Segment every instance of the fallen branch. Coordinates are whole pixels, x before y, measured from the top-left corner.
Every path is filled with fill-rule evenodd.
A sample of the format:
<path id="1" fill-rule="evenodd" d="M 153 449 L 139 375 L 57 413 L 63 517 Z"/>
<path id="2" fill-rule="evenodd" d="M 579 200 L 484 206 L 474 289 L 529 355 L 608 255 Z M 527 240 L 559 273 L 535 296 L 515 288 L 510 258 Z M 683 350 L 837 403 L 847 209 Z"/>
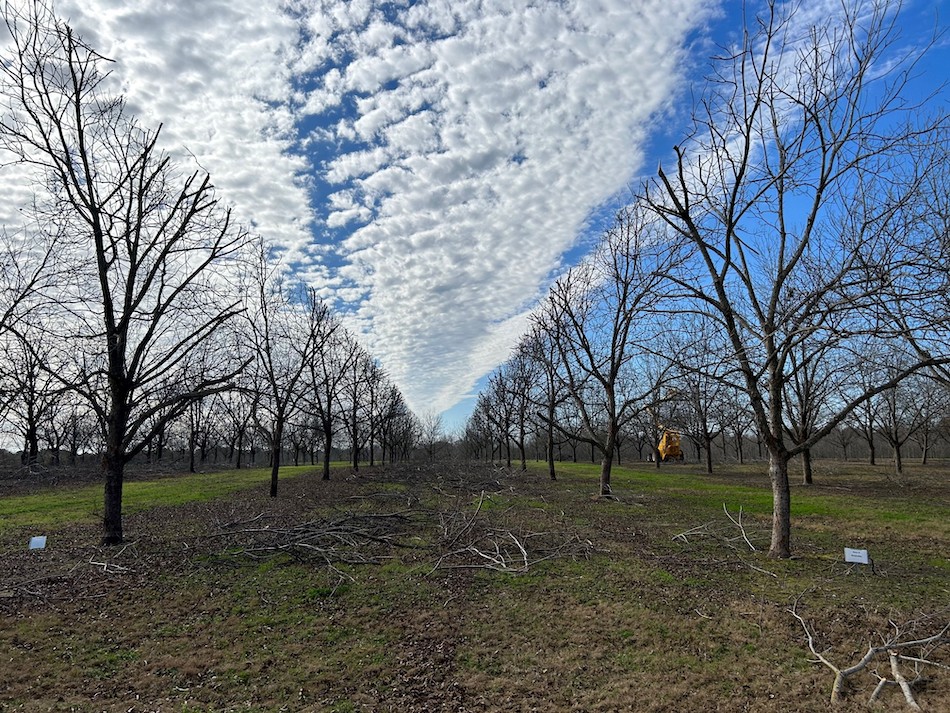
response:
<path id="1" fill-rule="evenodd" d="M 103 572 L 107 573 L 111 572 L 120 573 L 124 573 L 134 571 L 132 568 L 126 567 L 107 561 L 94 561 L 91 557 L 88 563 L 93 566 L 102 568 Z"/>
<path id="2" fill-rule="evenodd" d="M 849 679 L 864 670 L 880 656 L 886 655 L 890 663 L 892 681 L 878 674 L 878 682 L 868 702 L 876 701 L 886 686 L 893 685 L 900 687 L 908 706 L 914 710 L 921 710 L 914 697 L 912 687 L 920 678 L 920 665 L 931 665 L 945 668 L 945 666 L 929 658 L 937 649 L 950 642 L 950 623 L 945 624 L 936 634 L 912 640 L 901 640 L 902 629 L 911 624 L 901 626 L 891 621 L 893 632 L 887 637 L 882 636 L 882 644 L 876 646 L 871 643 L 859 662 L 845 668 L 840 668 L 816 648 L 814 637 L 806 621 L 796 610 L 797 605 L 788 611 L 801 623 L 809 650 L 815 657 L 814 661 L 822 663 L 833 672 L 834 678 L 830 699 L 832 705 L 841 701 L 846 692 Z M 917 676 L 909 682 L 899 669 L 899 660 L 914 661 Z M 920 650 L 920 656 L 903 656 L 900 651 L 916 648 Z"/>
<path id="3" fill-rule="evenodd" d="M 751 551 L 758 551 L 750 539 L 742 520 L 743 511 L 741 505 L 736 518 L 730 513 L 725 503 L 723 503 L 723 511 L 728 519 L 739 531 L 739 535 L 728 537 L 719 527 L 717 521 L 710 521 L 677 534 L 672 537 L 673 541 L 679 540 L 686 544 L 690 544 L 689 538 L 702 536 L 709 537 L 721 542 L 733 549 L 738 549 L 734 543 L 742 539 Z"/>
<path id="4" fill-rule="evenodd" d="M 741 504 L 738 511 L 738 517 L 734 518 L 729 512 L 724 502 L 723 504 L 723 510 L 730 521 L 738 527 L 744 540 L 749 547 L 751 551 L 756 551 L 755 547 L 750 541 L 742 524 L 742 509 Z"/>
<path id="5" fill-rule="evenodd" d="M 711 521 L 677 534 L 671 538 L 673 541 L 680 540 L 686 544 L 689 544 L 688 536 L 699 535 L 712 535 L 709 529 L 714 523 Z"/>
<path id="6" fill-rule="evenodd" d="M 443 553 L 429 571 L 429 575 L 437 570 L 466 569 L 483 569 L 511 573 L 525 573 L 541 562 L 560 557 L 588 558 L 593 550 L 593 544 L 588 540 L 582 540 L 576 535 L 569 535 L 565 540 L 563 533 L 548 532 L 519 534 L 505 530 L 490 530 L 485 534 L 463 547 Z"/>
<path id="7" fill-rule="evenodd" d="M 394 547 L 413 547 L 404 541 L 413 519 L 413 513 L 398 512 L 378 514 L 348 514 L 332 520 L 322 519 L 290 527 L 244 527 L 216 533 L 212 536 L 228 538 L 243 544 L 227 554 L 263 558 L 283 553 L 305 559 L 314 558 L 322 560 L 339 573 L 333 564 L 368 564 L 380 562 L 384 556 L 380 546 L 385 547 L 385 555 Z"/>
<path id="8" fill-rule="evenodd" d="M 904 694 L 905 700 L 912 709 L 918 711 L 922 710 L 914 697 L 910 685 L 899 669 L 898 656 L 895 651 L 889 649 L 888 653 L 891 665 L 891 670 L 895 681 L 899 686 Z"/>

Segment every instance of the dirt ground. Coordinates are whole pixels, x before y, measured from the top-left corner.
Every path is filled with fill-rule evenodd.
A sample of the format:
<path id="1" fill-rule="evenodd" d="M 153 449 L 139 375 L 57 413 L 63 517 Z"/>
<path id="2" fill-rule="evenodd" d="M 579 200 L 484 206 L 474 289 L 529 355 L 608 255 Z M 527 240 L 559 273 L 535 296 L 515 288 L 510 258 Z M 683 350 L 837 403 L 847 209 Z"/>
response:
<path id="1" fill-rule="evenodd" d="M 514 473 L 486 464 L 442 464 L 369 469 L 340 475 L 328 483 L 307 475 L 283 482 L 279 498 L 270 499 L 263 487 L 204 503 L 154 508 L 126 517 L 127 543 L 116 548 L 99 547 L 96 524 L 68 525 L 49 531 L 49 548 L 27 552 L 24 529 L 0 530 L 0 711 L 809 711 L 824 710 L 832 682 L 829 670 L 810 662 L 801 626 L 788 611 L 797 605 L 828 657 L 843 664 L 857 660 L 876 635 L 888 633 L 888 620 L 914 621 L 918 634 L 930 632 L 950 609 L 950 579 L 932 552 L 946 554 L 946 541 L 926 542 L 911 530 L 914 541 L 935 563 L 918 588 L 897 582 L 897 564 L 882 578 L 822 556 L 822 521 L 803 530 L 799 559 L 778 563 L 735 548 L 729 523 L 686 495 L 621 484 L 619 501 L 596 500 L 588 477 L 568 474 L 552 484 L 540 472 Z M 925 711 L 950 710 L 950 672 L 931 666 L 914 688 Z M 833 487 L 868 498 L 886 498 L 892 489 L 844 473 Z M 869 672 L 856 678 L 842 710 L 864 710 L 875 679 Z M 918 485 L 910 497 L 925 502 L 946 497 L 946 483 L 935 478 L 932 489 Z M 762 541 L 768 519 L 747 515 L 748 535 Z M 683 541 L 672 537 L 714 517 L 717 525 Z M 900 710 L 900 694 L 888 689 L 883 710 Z M 735 483 L 762 485 L 753 475 L 737 474 Z M 945 648 L 932 655 L 937 663 L 949 664 Z"/>

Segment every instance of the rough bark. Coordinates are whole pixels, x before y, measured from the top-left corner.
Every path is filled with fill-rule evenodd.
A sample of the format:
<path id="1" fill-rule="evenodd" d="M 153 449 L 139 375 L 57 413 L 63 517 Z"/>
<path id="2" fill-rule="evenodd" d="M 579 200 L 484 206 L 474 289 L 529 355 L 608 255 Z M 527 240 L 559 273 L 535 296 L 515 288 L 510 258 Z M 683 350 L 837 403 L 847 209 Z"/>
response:
<path id="1" fill-rule="evenodd" d="M 773 511 L 771 541 L 768 556 L 772 558 L 789 558 L 791 554 L 791 545 L 790 492 L 788 472 L 788 457 L 774 452 L 769 455 L 769 475 L 771 483 L 773 499 Z"/>

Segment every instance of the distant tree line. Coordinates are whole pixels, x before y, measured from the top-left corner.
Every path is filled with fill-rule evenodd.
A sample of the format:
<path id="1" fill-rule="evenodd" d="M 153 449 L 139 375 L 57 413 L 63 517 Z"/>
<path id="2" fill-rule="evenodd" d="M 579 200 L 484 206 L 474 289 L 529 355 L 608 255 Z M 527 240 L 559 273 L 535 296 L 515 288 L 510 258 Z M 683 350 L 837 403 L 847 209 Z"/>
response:
<path id="1" fill-rule="evenodd" d="M 809 450 L 814 457 L 849 462 L 861 462 L 893 468 L 895 476 L 903 475 L 903 466 L 911 460 L 925 466 L 934 461 L 950 460 L 950 387 L 923 377 L 910 380 L 892 393 L 899 405 L 896 411 L 884 407 L 886 399 L 883 395 L 870 400 L 867 411 L 857 413 Z M 657 424 L 650 412 L 640 413 L 621 429 L 614 455 L 614 463 L 647 462 L 659 469 L 664 458 L 656 458 L 656 447 L 667 429 L 680 435 L 685 462 L 701 465 L 707 473 L 713 473 L 720 464 L 750 464 L 768 460 L 762 439 L 755 429 L 750 411 L 743 404 L 741 392 L 720 392 L 708 411 L 701 410 L 704 403 L 684 398 L 668 404 L 664 422 Z M 489 460 L 520 470 L 522 453 L 515 434 L 524 428 L 524 460 L 548 461 L 555 473 L 558 462 L 601 463 L 600 451 L 583 432 L 565 428 L 550 429 L 539 411 L 527 411 L 523 423 L 512 421 L 507 429 L 496 417 L 499 404 L 488 397 L 495 395 L 486 390 L 479 394 L 476 409 L 460 433 L 456 446 L 469 458 Z M 510 358 L 489 375 L 490 383 L 504 383 L 512 363 Z M 552 417 L 553 422 L 570 423 L 571 405 L 565 403 Z M 542 406 L 540 385 L 533 382 L 528 393 L 528 402 Z M 807 485 L 812 462 L 800 456 L 801 480 Z M 896 450 L 885 431 L 893 427 L 901 436 Z M 547 440 L 549 433 L 553 436 L 549 447 Z M 688 374 L 680 375 L 688 383 Z"/>
<path id="2" fill-rule="evenodd" d="M 664 430 L 673 429 L 702 453 L 710 471 L 715 441 L 732 442 L 740 461 L 750 435 L 767 458 L 773 497 L 771 557 L 791 556 L 789 462 L 800 458 L 806 483 L 812 483 L 811 455 L 818 444 L 836 438 L 845 450 L 852 441 L 865 440 L 873 463 L 882 442 L 890 448 L 899 472 L 907 443 L 916 440 L 925 458 L 937 438 L 946 435 L 950 353 L 950 181 L 950 124 L 945 110 L 918 84 L 919 62 L 928 48 L 906 48 L 899 37 L 898 3 L 845 2 L 843 24 L 804 25 L 793 5 L 772 3 L 749 26 L 740 44 L 716 59 L 705 90 L 694 107 L 692 128 L 673 152 L 673 161 L 637 187 L 588 259 L 559 277 L 531 318 L 531 327 L 507 362 L 493 373 L 466 428 L 465 440 L 474 455 L 511 460 L 511 448 L 524 463 L 526 433 L 543 440 L 553 479 L 556 447 L 588 445 L 601 461 L 600 493 L 611 496 L 611 466 L 625 444 L 649 452 L 659 465 L 657 447 Z"/>
<path id="3" fill-rule="evenodd" d="M 363 460 L 405 459 L 419 438 L 420 424 L 380 367 L 314 292 L 289 283 L 273 250 L 238 223 L 216 193 L 208 173 L 176 161 L 160 148 L 160 130 L 142 126 L 126 105 L 110 63 L 40 1 L 4 5 L 3 18 L 11 41 L 0 65 L 0 164 L 33 189 L 29 202 L 19 206 L 23 224 L 2 233 L 0 271 L 0 416 L 10 437 L 22 444 L 22 465 L 28 470 L 36 466 L 44 449 L 54 464 L 94 453 L 100 462 L 105 482 L 103 540 L 111 545 L 122 541 L 122 490 L 126 466 L 135 459 L 159 462 L 170 447 L 187 452 L 192 471 L 221 447 L 236 468 L 265 458 L 271 469 L 271 495 L 277 495 L 278 469 L 287 450 L 295 463 L 322 454 L 323 478 L 329 478 L 330 453 L 345 447 L 354 468 Z"/>

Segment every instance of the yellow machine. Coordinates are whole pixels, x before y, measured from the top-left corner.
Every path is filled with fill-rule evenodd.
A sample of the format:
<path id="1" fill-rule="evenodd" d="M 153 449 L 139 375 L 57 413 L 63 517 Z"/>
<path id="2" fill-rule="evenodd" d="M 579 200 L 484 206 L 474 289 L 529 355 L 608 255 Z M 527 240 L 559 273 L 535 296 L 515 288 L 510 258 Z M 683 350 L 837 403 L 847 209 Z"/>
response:
<path id="1" fill-rule="evenodd" d="M 684 455 L 681 448 L 681 434 L 675 431 L 665 430 L 658 446 L 658 451 L 663 462 L 674 460 L 680 461 L 684 460 Z"/>

